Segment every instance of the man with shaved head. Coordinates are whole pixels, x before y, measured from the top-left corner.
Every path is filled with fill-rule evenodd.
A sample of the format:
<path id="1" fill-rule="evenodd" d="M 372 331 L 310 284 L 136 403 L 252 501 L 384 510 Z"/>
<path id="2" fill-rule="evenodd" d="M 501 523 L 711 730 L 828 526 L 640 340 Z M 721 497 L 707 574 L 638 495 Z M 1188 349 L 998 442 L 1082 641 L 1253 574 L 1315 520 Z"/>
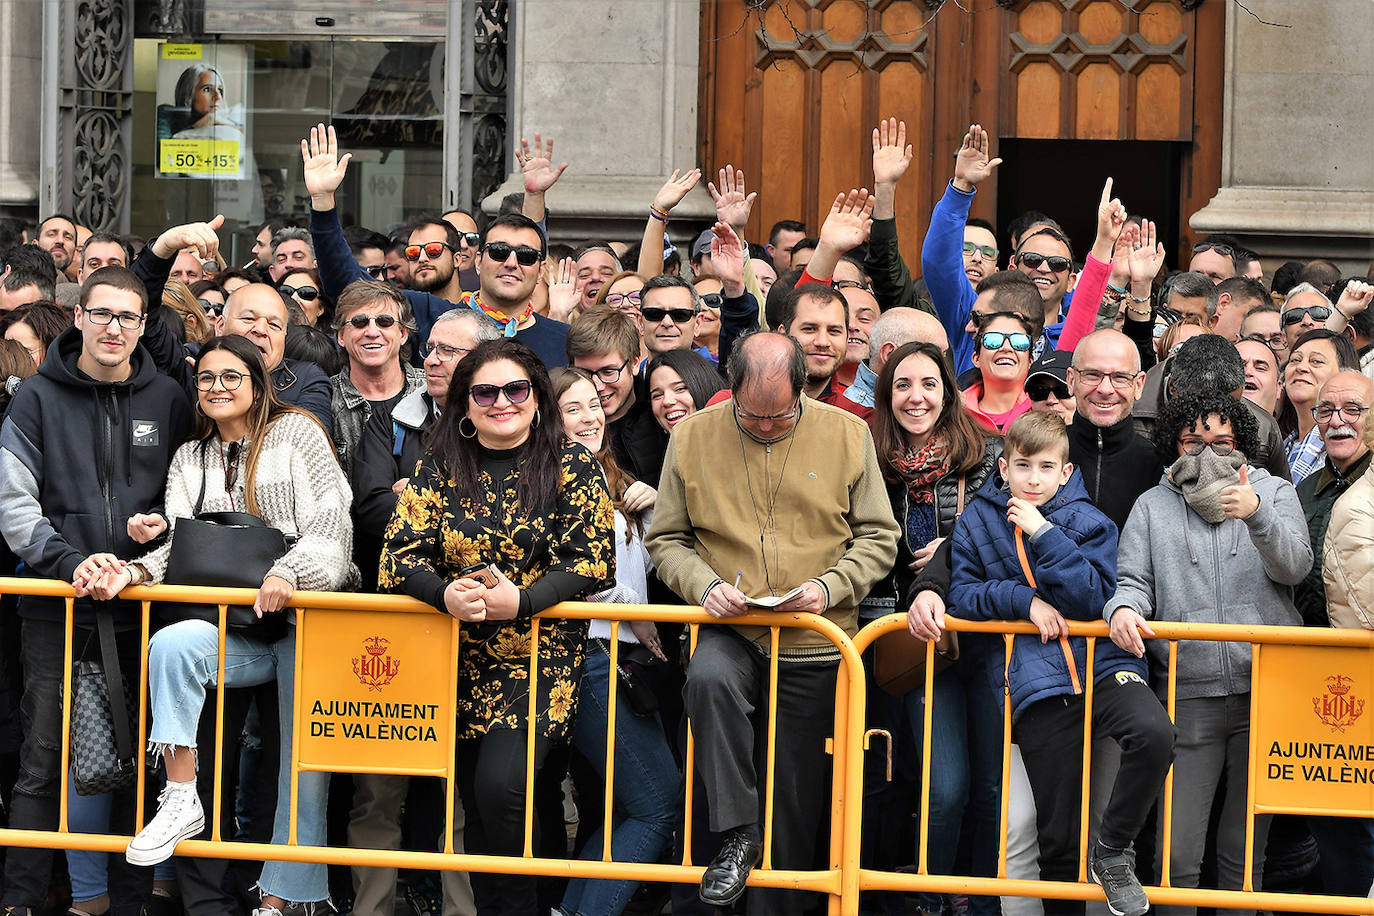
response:
<path id="1" fill-rule="evenodd" d="M 853 384 L 843 392 L 845 396 L 861 406 L 871 408 L 875 407 L 874 394 L 878 375 L 893 352 L 907 343 L 917 341 L 931 343 L 947 353 L 949 349 L 948 337 L 939 319 L 925 311 L 907 307 L 896 307 L 882 313 L 868 331 L 868 358 L 857 367 Z"/>
<path id="2" fill-rule="evenodd" d="M 1163 470 L 1152 444 L 1134 430 L 1131 416 L 1133 405 L 1143 392 L 1144 380 L 1139 353 L 1131 339 L 1115 329 L 1102 329 L 1085 336 L 1077 345 L 1067 379 L 1076 403 L 1077 416 L 1069 428 L 1069 461 L 1080 470 L 1093 503 L 1121 529 L 1139 496 L 1159 483 Z"/>
<path id="3" fill-rule="evenodd" d="M 647 545 L 661 579 L 689 604 L 701 604 L 713 617 L 799 612 L 824 616 L 852 635 L 857 629 L 857 604 L 894 564 L 898 535 L 868 427 L 851 413 L 804 396 L 808 363 L 799 342 L 779 333 L 757 332 L 741 340 L 727 365 L 732 399 L 705 408 L 678 424 L 670 439 Z M 831 732 L 839 655 L 828 641 L 804 629 L 783 628 L 779 639 L 775 751 L 752 754 L 767 726 L 770 629 L 757 626 L 704 626 L 687 671 L 684 697 L 696 740 L 696 775 L 704 787 L 711 831 L 725 836 L 702 879 L 698 897 L 709 906 L 728 907 L 744 894 L 747 876 L 761 858 L 763 830 L 770 830 L 774 869 L 807 869 L 817 866 L 814 841 L 825 815 L 827 770 L 825 743 Z M 750 893 L 749 912 L 799 916 L 817 901 L 814 895 L 793 890 L 757 888 Z M 775 794 L 772 823 L 763 824 L 763 773 L 771 759 L 778 784 L 789 788 Z M 786 598 L 761 610 L 751 599 Z"/>

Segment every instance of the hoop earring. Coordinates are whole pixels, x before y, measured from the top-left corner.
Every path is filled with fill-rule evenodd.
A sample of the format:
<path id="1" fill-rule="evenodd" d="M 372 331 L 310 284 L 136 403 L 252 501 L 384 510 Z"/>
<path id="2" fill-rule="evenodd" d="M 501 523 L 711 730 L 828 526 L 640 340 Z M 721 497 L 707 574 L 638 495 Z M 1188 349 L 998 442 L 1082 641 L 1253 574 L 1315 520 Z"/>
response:
<path id="1" fill-rule="evenodd" d="M 536 408 L 531 425 L 531 429 L 532 431 L 538 428 L 541 418 L 540 413 L 538 408 Z"/>
<path id="2" fill-rule="evenodd" d="M 469 417 L 463 416 L 457 423 L 459 435 L 466 439 L 475 439 L 477 432 L 475 425 Z M 468 423 L 472 430 L 471 433 L 467 432 L 463 425 L 464 422 Z"/>

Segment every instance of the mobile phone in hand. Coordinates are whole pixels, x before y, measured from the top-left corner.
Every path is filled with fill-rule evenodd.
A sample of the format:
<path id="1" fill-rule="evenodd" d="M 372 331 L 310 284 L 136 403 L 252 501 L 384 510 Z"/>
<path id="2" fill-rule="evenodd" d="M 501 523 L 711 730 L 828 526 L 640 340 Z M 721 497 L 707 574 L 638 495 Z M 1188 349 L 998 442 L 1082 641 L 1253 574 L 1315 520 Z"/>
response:
<path id="1" fill-rule="evenodd" d="M 485 587 L 490 589 L 498 587 L 499 581 L 492 567 L 488 564 L 474 564 L 459 571 L 458 578 L 470 578 L 476 580 Z"/>

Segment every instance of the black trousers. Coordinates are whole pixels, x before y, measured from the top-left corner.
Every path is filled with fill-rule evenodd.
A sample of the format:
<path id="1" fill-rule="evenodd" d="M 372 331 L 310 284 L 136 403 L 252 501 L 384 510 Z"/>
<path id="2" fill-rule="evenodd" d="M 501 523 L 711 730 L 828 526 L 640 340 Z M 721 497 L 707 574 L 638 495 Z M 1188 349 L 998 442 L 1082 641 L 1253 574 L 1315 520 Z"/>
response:
<path id="1" fill-rule="evenodd" d="M 518 857 L 523 855 L 526 783 L 527 730 L 494 729 L 479 738 L 459 740 L 457 755 L 457 779 L 466 814 L 464 844 L 468 853 Z M 474 873 L 470 875 L 478 916 L 543 916 L 538 902 L 537 881 L 533 877 Z M 535 777 L 543 768 L 552 744 L 546 737 L 535 736 Z M 537 834 L 532 840 L 532 849 L 540 848 Z"/>
<path id="2" fill-rule="evenodd" d="M 1056 696 L 1035 702 L 1023 710 L 1013 728 L 1014 741 L 1019 745 L 1036 806 L 1041 880 L 1077 881 L 1080 818 L 1083 795 L 1081 790 L 1084 695 Z M 1121 761 L 1097 838 L 1105 846 L 1126 849 L 1140 832 L 1161 789 L 1174 755 L 1174 728 L 1164 709 L 1145 681 L 1130 671 L 1121 671 L 1104 676 L 1094 683 L 1093 735 L 1111 737 L 1121 748 Z M 1045 899 L 1045 914 L 1083 914 L 1085 902 Z"/>
<path id="3" fill-rule="evenodd" d="M 697 773 L 706 792 L 711 830 L 719 833 L 762 821 L 767 761 L 769 659 L 729 627 L 701 627 L 698 644 L 687 671 L 685 703 L 693 732 Z M 809 869 L 817 866 L 818 839 L 827 821 L 831 766 L 824 744 L 832 734 L 838 663 L 783 663 L 778 666 L 773 822 L 762 826 L 772 842 L 772 865 L 778 869 Z M 802 913 L 815 903 L 812 893 L 759 888 L 749 891 L 748 912 L 778 916 Z"/>
<path id="4" fill-rule="evenodd" d="M 20 753 L 20 770 L 13 792 L 10 821 L 13 828 L 56 831 L 59 817 L 61 770 L 62 687 L 65 626 L 60 622 L 27 618 L 22 621 L 22 659 L 24 679 L 20 709 L 23 737 Z M 0 904 L 40 908 L 46 900 L 55 851 L 50 849 L 14 847 L 8 849 Z M 151 898 L 153 869 L 130 866 L 121 855 L 110 855 L 108 877 L 112 913 L 135 912 Z M 136 690 L 141 653 L 140 632 L 136 629 L 115 634 L 123 677 Z M 113 793 L 111 830 L 132 835 L 137 793 L 133 786 Z M 74 632 L 74 658 L 99 658 L 98 640 L 92 630 L 77 627 Z"/>

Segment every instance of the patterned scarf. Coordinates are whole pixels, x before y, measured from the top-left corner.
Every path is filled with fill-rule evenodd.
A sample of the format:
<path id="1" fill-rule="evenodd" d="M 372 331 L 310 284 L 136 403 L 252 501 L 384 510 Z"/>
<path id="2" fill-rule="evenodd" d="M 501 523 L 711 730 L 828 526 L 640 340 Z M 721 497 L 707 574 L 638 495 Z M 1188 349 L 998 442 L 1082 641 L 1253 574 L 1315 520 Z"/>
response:
<path id="1" fill-rule="evenodd" d="M 937 434 L 932 436 L 924 447 L 915 451 L 894 451 L 890 457 L 893 467 L 906 483 L 912 503 L 918 505 L 929 505 L 935 502 L 934 483 L 950 471 L 948 441 L 942 436 Z"/>

